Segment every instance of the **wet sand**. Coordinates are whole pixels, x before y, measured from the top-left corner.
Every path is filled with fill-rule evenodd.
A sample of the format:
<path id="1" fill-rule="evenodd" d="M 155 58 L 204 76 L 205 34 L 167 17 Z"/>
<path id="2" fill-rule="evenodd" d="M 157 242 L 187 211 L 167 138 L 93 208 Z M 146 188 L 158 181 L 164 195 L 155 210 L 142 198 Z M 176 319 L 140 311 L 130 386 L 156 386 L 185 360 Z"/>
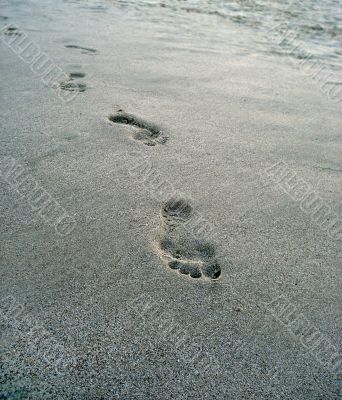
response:
<path id="1" fill-rule="evenodd" d="M 1 117 L 0 151 L 1 291 L 0 309 L 2 338 L 1 394 L 5 399 L 338 399 L 340 390 L 338 354 L 340 348 L 341 220 L 341 107 L 318 88 L 316 84 L 287 58 L 256 51 L 255 38 L 245 27 L 226 21 L 224 30 L 214 15 L 210 21 L 195 20 L 196 36 L 186 20 L 154 21 L 106 3 L 50 2 L 33 1 L 2 6 L 0 53 Z M 2 27 L 15 23 L 66 75 L 51 88 L 3 39 L 15 35 Z M 305 192 L 314 194 L 337 222 L 332 228 L 327 221 L 317 220 Z M 56 216 L 46 216 L 32 182 L 59 206 Z M 20 189 L 20 177 L 30 177 L 31 189 Z"/>

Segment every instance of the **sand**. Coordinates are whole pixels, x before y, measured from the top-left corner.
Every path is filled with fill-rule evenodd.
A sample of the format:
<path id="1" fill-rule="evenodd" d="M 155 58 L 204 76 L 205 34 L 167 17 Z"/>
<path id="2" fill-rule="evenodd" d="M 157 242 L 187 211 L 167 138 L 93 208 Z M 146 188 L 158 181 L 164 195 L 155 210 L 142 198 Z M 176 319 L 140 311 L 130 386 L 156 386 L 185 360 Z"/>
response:
<path id="1" fill-rule="evenodd" d="M 216 16 L 210 21 L 195 20 L 196 35 L 183 19 L 168 21 L 144 17 L 110 3 L 34 1 L 22 3 L 2 2 L 0 28 L 14 22 L 67 75 L 52 88 L 3 40 L 16 34 L 1 30 L 0 52 L 1 110 L 0 158 L 1 282 L 0 316 L 2 336 L 1 398 L 11 399 L 338 399 L 340 391 L 340 323 L 341 187 L 341 104 L 333 101 L 288 58 L 256 51 L 257 39 L 243 26 L 226 22 L 224 28 Z M 304 197 L 307 189 L 317 197 L 337 221 L 334 229 L 317 220 Z M 55 216 L 45 216 L 33 187 L 49 194 L 58 206 Z M 302 183 L 297 197 L 292 183 L 281 179 L 279 170 Z M 20 176 L 30 180 L 29 189 L 18 189 Z M 8 172 L 11 165 L 22 175 Z"/>

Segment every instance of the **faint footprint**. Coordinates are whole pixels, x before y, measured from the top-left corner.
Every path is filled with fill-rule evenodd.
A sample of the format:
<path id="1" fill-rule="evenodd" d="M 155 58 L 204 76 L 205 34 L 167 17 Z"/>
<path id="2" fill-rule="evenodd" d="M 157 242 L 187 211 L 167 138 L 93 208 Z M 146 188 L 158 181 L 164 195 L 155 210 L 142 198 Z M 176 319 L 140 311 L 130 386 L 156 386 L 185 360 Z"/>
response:
<path id="1" fill-rule="evenodd" d="M 70 79 L 74 79 L 83 78 L 87 75 L 86 74 L 81 72 L 71 72 L 73 73 L 69 73 L 69 75 Z"/>
<path id="2" fill-rule="evenodd" d="M 221 273 L 221 268 L 215 258 L 215 247 L 211 244 L 200 239 L 194 239 L 184 228 L 184 223 L 190 219 L 192 214 L 192 207 L 186 200 L 180 199 L 171 199 L 166 202 L 161 211 L 162 226 L 161 227 L 162 232 L 161 237 L 158 242 L 158 251 L 161 255 L 162 259 L 167 262 L 169 267 L 193 278 L 200 278 L 203 276 L 213 279 L 218 279 Z"/>
<path id="3" fill-rule="evenodd" d="M 81 72 L 73 72 L 68 74 L 68 78 L 64 81 L 59 83 L 60 88 L 64 90 L 71 91 L 83 92 L 85 91 L 87 87 L 85 83 L 75 81 L 75 79 L 79 79 L 85 77 L 85 74 Z"/>
<path id="4" fill-rule="evenodd" d="M 84 47 L 76 45 L 71 44 L 69 45 L 65 45 L 65 48 L 76 49 L 81 50 L 81 53 L 86 54 L 92 53 L 96 53 L 96 49 L 92 48 Z"/>
<path id="5" fill-rule="evenodd" d="M 132 133 L 132 137 L 136 140 L 140 141 L 146 145 L 150 146 L 154 146 L 158 144 L 164 144 L 168 139 L 157 125 L 148 122 L 142 119 L 131 114 L 127 113 L 119 109 L 117 113 L 113 114 L 108 117 L 111 122 L 120 124 L 129 125 L 135 128 Z"/>
<path id="6" fill-rule="evenodd" d="M 86 85 L 83 83 L 76 82 L 70 81 L 60 82 L 60 88 L 64 90 L 71 91 L 84 92 L 86 89 Z"/>
<path id="7" fill-rule="evenodd" d="M 21 34 L 21 32 L 14 26 L 10 26 L 8 27 L 3 31 L 5 35 L 9 35 L 11 36 L 15 35 L 16 36 L 20 36 Z"/>

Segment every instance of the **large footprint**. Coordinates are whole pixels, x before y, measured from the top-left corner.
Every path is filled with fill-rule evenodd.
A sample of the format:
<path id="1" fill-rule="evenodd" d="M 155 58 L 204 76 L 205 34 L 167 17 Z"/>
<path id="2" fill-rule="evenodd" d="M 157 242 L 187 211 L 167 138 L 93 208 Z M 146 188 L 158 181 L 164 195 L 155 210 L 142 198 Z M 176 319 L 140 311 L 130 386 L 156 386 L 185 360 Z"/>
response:
<path id="1" fill-rule="evenodd" d="M 195 278 L 207 277 L 213 279 L 219 278 L 221 271 L 221 267 L 215 259 L 215 249 L 213 245 L 200 239 L 192 238 L 189 232 L 184 229 L 184 223 L 191 218 L 192 212 L 192 207 L 188 202 L 182 199 L 170 199 L 163 207 L 161 211 L 162 226 L 161 227 L 162 232 L 161 237 L 158 242 L 158 251 L 161 255 L 162 259 L 167 262 L 170 268 L 178 271 L 182 274 L 190 275 L 190 277 Z"/>
<path id="2" fill-rule="evenodd" d="M 121 124 L 129 125 L 133 127 L 132 136 L 134 139 L 140 141 L 144 144 L 150 146 L 154 146 L 158 144 L 163 144 L 167 141 L 167 137 L 163 133 L 161 129 L 157 125 L 148 122 L 139 117 L 134 116 L 133 114 L 127 113 L 122 110 L 120 110 L 113 114 L 108 117 L 111 122 Z"/>

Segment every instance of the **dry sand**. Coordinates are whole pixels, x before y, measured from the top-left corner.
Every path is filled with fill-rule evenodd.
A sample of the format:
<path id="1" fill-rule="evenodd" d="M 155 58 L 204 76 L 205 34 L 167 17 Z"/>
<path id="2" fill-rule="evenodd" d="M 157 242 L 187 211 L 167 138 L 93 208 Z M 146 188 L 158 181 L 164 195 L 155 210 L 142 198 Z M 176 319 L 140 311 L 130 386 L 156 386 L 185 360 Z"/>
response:
<path id="1" fill-rule="evenodd" d="M 338 399 L 340 389 L 336 365 L 321 358 L 321 353 L 305 341 L 292 323 L 306 324 L 339 352 L 340 344 L 341 231 L 330 234 L 272 178 L 272 165 L 280 162 L 302 179 L 336 216 L 341 216 L 341 109 L 287 58 L 256 51 L 257 40 L 245 27 L 225 22 L 224 30 L 214 15 L 211 24 L 195 19 L 196 35 L 185 20 L 146 19 L 133 12 L 121 10 L 109 3 L 36 1 L 2 2 L 0 27 L 12 22 L 42 49 L 69 76 L 62 85 L 65 89 L 82 91 L 67 104 L 3 41 L 14 33 L 1 31 L 0 53 L 1 123 L 0 149 L 1 293 L 2 366 L 0 399 L 51 399 Z M 47 222 L 25 196 L 20 196 L 4 165 L 12 156 L 28 176 L 48 192 L 77 224 L 69 235 L 59 235 L 60 224 Z M 168 203 L 169 198 L 181 199 L 180 208 Z M 199 276 L 192 278 L 178 270 Z"/>

